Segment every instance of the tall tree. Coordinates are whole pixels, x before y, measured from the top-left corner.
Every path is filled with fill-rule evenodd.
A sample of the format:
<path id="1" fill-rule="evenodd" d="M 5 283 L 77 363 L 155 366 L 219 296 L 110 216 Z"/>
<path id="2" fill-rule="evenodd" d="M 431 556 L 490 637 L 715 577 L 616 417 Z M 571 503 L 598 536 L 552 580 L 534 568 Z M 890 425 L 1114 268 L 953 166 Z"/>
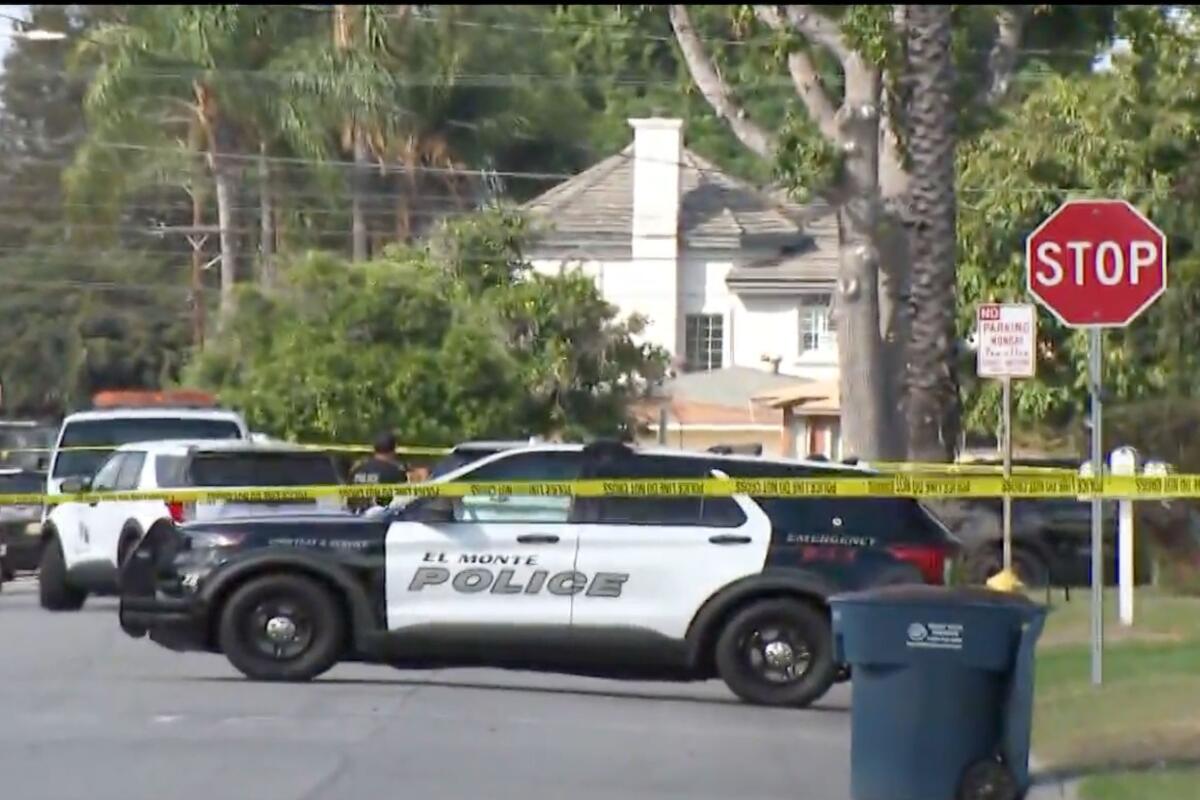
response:
<path id="1" fill-rule="evenodd" d="M 285 291 L 266 295 L 247 286 L 231 328 L 192 365 L 188 379 L 218 389 L 224 399 L 243 407 L 255 425 L 282 435 L 337 440 L 361 438 L 386 425 L 411 442 L 448 443 L 467 437 L 557 433 L 614 435 L 629 423 L 629 405 L 646 383 L 660 379 L 666 362 L 660 350 L 633 342 L 639 322 L 616 319 L 616 309 L 602 300 L 592 280 L 579 276 L 535 276 L 521 255 L 522 227 L 515 217 L 499 214 L 471 217 L 443 226 L 426 247 L 392 247 L 385 258 L 356 265 L 325 256 L 309 257 L 280 274 Z"/>
<path id="2" fill-rule="evenodd" d="M 748 115 L 707 50 L 704 38 L 693 25 L 687 6 L 670 6 L 670 17 L 683 57 L 701 93 L 744 145 L 762 157 L 783 164 L 796 188 L 817 189 L 836 206 L 839 226 L 838 336 L 841 395 L 847 401 L 842 413 L 846 451 L 867 457 L 897 457 L 902 455 L 894 436 L 896 407 L 889 396 L 890 376 L 901 370 L 895 359 L 885 360 L 886 318 L 892 316 L 896 298 L 907 284 L 907 275 L 884 275 L 885 292 L 882 298 L 880 265 L 887 214 L 904 211 L 910 178 L 894 118 L 896 108 L 886 89 L 895 75 L 897 40 L 893 6 L 851 6 L 836 20 L 819 7 L 803 5 L 752 7 L 757 20 L 781 37 L 787 67 L 797 98 L 808 114 L 804 124 L 780 136 L 767 130 Z M 833 60 L 841 83 L 840 98 L 823 75 L 820 64 Z M 1005 46 L 1019 42 L 1019 34 L 1004 38 Z M 996 59 L 996 68 L 1013 67 L 1002 59 Z"/>
<path id="3" fill-rule="evenodd" d="M 1169 242 L 1170 289 L 1132 326 L 1107 334 L 1104 355 L 1106 417 L 1126 438 L 1108 443 L 1144 445 L 1147 453 L 1173 458 L 1190 449 L 1184 421 L 1195 419 L 1195 398 L 1200 392 L 1200 330 L 1194 323 L 1200 308 L 1200 256 L 1195 221 L 1200 212 L 1200 172 L 1192 155 L 1200 145 L 1200 37 L 1185 23 L 1196 15 L 1189 9 L 1173 24 L 1162 7 L 1131 7 L 1120 14 L 1120 32 L 1134 44 L 1131 54 L 1113 56 L 1110 69 L 1041 79 L 1010 112 L 1008 122 L 962 144 L 958 161 L 961 202 L 959 216 L 959 329 L 971 330 L 974 303 L 1014 301 L 1025 296 L 1024 239 L 1061 202 L 1074 196 L 1126 198 L 1166 231 Z M 1046 313 L 1040 319 L 1038 375 L 1014 385 L 1016 429 L 1081 432 L 1087 400 L 1087 335 L 1063 327 Z M 999 416 L 999 393 L 995 384 L 965 376 L 965 426 L 972 431 L 993 431 Z M 1200 465 L 1200 454 L 1190 453 L 1180 461 Z"/>
<path id="4" fill-rule="evenodd" d="M 77 46 L 81 62 L 96 65 L 85 100 L 90 134 L 77 159 L 78 172 L 86 175 L 97 161 L 109 165 L 154 162 L 154 156 L 173 149 L 186 154 L 188 124 L 195 122 L 203 133 L 203 153 L 214 182 L 221 253 L 221 318 L 229 316 L 241 272 L 238 201 L 246 151 L 245 125 L 263 99 L 244 78 L 245 71 L 261 66 L 266 51 L 258 43 L 272 40 L 271 23 L 283 19 L 260 6 L 141 6 L 129 8 L 125 22 L 100 25 Z M 117 159 L 110 150 L 112 142 L 124 143 L 128 147 Z"/>
<path id="5" fill-rule="evenodd" d="M 767 42 L 774 59 L 760 47 L 722 47 L 699 29 L 693 18 L 703 7 L 671 6 L 669 14 L 678 46 L 696 87 L 745 148 L 771 163 L 793 191 L 822 194 L 837 210 L 842 241 L 837 296 L 839 307 L 839 350 L 844 432 L 847 450 L 866 456 L 902 456 L 903 444 L 889 433 L 901 429 L 898 400 L 908 347 L 902 299 L 908 291 L 908 197 L 913 174 L 905 152 L 904 129 L 898 118 L 902 111 L 899 6 L 832 6 L 751 6 L 737 24 L 743 41 Z M 1005 97 L 1015 70 L 1028 60 L 1018 56 L 1031 7 L 1000 6 L 961 10 L 955 36 L 965 51 L 956 102 L 971 110 L 969 125 L 984 125 L 990 108 Z M 791 103 L 798 108 L 780 129 L 764 124 L 754 105 L 743 101 L 746 82 L 729 78 L 745 74 L 750 58 L 760 74 L 782 67 L 791 83 Z M 1042 25 L 1049 33 L 1052 22 L 1059 38 L 1048 43 L 1066 50 L 1094 44 L 1105 24 L 1066 25 L 1058 9 L 1046 10 Z M 1074 69 L 1091 63 L 1087 57 L 1068 59 Z M 1086 12 L 1102 19 L 1111 11 Z"/>
<path id="6" fill-rule="evenodd" d="M 952 54 L 952 19 L 949 5 L 907 5 L 905 17 L 907 74 L 910 78 L 905 126 L 911 176 L 908 192 L 912 255 L 910 331 L 908 342 L 906 402 L 909 457 L 922 462 L 951 459 L 956 448 L 960 423 L 960 403 L 957 375 L 958 360 L 955 269 L 957 240 L 956 232 L 955 158 L 958 128 L 954 103 L 955 82 Z"/>

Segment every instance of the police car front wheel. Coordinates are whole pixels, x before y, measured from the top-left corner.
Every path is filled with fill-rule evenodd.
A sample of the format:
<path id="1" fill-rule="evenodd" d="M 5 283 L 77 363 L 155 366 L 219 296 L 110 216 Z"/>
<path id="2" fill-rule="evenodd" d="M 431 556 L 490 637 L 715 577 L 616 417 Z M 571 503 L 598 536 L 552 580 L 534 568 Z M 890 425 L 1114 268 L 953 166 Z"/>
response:
<path id="1" fill-rule="evenodd" d="M 329 670 L 342 656 L 347 632 L 346 623 L 337 599 L 322 585 L 302 575 L 277 574 L 254 578 L 233 591 L 220 612 L 218 639 L 221 650 L 236 668 L 251 679 L 270 681 L 307 681 Z"/>
<path id="2" fill-rule="evenodd" d="M 768 599 L 752 603 L 734 613 L 726 623 L 716 641 L 715 658 L 718 673 L 732 691 L 745 701 L 766 705 L 800 707 L 807 706 L 824 695 L 836 679 L 836 666 L 832 660 L 832 640 L 828 619 L 820 610 L 804 602 L 788 599 Z"/>

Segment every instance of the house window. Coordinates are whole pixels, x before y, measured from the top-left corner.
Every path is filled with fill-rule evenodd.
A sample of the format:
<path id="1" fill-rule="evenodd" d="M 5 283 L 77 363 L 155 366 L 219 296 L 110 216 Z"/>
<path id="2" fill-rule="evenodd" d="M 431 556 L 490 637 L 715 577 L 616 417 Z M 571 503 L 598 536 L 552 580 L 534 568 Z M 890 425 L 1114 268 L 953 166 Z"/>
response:
<path id="1" fill-rule="evenodd" d="M 688 314 L 685 319 L 685 327 L 686 367 L 688 371 L 707 371 L 721 368 L 723 363 L 723 346 L 724 342 L 723 315 L 717 314 Z"/>
<path id="2" fill-rule="evenodd" d="M 836 323 L 831 294 L 809 294 L 801 299 L 799 310 L 800 332 L 800 352 L 821 351 L 828 351 L 836 348 Z"/>

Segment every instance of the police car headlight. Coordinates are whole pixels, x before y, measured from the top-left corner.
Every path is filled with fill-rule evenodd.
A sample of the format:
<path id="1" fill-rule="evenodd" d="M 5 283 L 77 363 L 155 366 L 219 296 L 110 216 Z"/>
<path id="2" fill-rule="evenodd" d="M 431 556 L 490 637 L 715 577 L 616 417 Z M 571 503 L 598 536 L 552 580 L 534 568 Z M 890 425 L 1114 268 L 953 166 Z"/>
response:
<path id="1" fill-rule="evenodd" d="M 247 534 L 234 532 L 192 532 L 187 535 L 191 549 L 209 549 L 239 546 L 245 538 Z"/>

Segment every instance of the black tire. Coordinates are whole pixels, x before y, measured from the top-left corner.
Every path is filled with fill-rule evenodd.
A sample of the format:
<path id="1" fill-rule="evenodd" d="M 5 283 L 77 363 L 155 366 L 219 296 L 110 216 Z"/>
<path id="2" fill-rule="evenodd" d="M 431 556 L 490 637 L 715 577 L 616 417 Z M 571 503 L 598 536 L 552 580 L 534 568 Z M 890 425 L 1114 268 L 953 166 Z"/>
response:
<path id="1" fill-rule="evenodd" d="M 87 593 L 70 585 L 67 579 L 67 571 L 60 541 L 55 537 L 51 537 L 46 543 L 42 551 L 38 573 L 40 606 L 44 609 L 52 611 L 76 611 L 82 608 L 87 598 Z"/>
<path id="2" fill-rule="evenodd" d="M 955 800 L 1018 800 L 1019 793 L 1013 773 L 1003 764 L 993 760 L 975 762 L 965 770 Z"/>
<path id="3" fill-rule="evenodd" d="M 347 634 L 347 624 L 337 600 L 324 586 L 304 576 L 282 573 L 254 578 L 234 590 L 219 612 L 218 644 L 230 662 L 249 679 L 265 681 L 308 681 L 325 672 L 336 664 L 344 651 Z M 268 619 L 282 618 L 293 626 L 293 638 L 288 641 L 273 640 L 266 632 Z"/>
<path id="4" fill-rule="evenodd" d="M 139 534 L 134 531 L 126 530 L 122 535 L 119 541 L 117 551 L 117 574 L 120 576 L 126 563 L 140 540 Z M 118 584 L 121 580 L 118 576 Z"/>
<path id="5" fill-rule="evenodd" d="M 835 682 L 838 670 L 832 659 L 832 639 L 830 623 L 825 614 L 807 603 L 789 599 L 771 599 L 754 602 L 735 612 L 725 624 L 717 639 L 714 655 L 718 674 L 735 694 L 746 702 L 762 705 L 794 707 L 805 707 L 822 697 Z M 767 649 L 776 642 L 787 646 L 782 657 L 790 650 L 793 659 L 790 667 L 773 666 L 766 661 Z"/>

